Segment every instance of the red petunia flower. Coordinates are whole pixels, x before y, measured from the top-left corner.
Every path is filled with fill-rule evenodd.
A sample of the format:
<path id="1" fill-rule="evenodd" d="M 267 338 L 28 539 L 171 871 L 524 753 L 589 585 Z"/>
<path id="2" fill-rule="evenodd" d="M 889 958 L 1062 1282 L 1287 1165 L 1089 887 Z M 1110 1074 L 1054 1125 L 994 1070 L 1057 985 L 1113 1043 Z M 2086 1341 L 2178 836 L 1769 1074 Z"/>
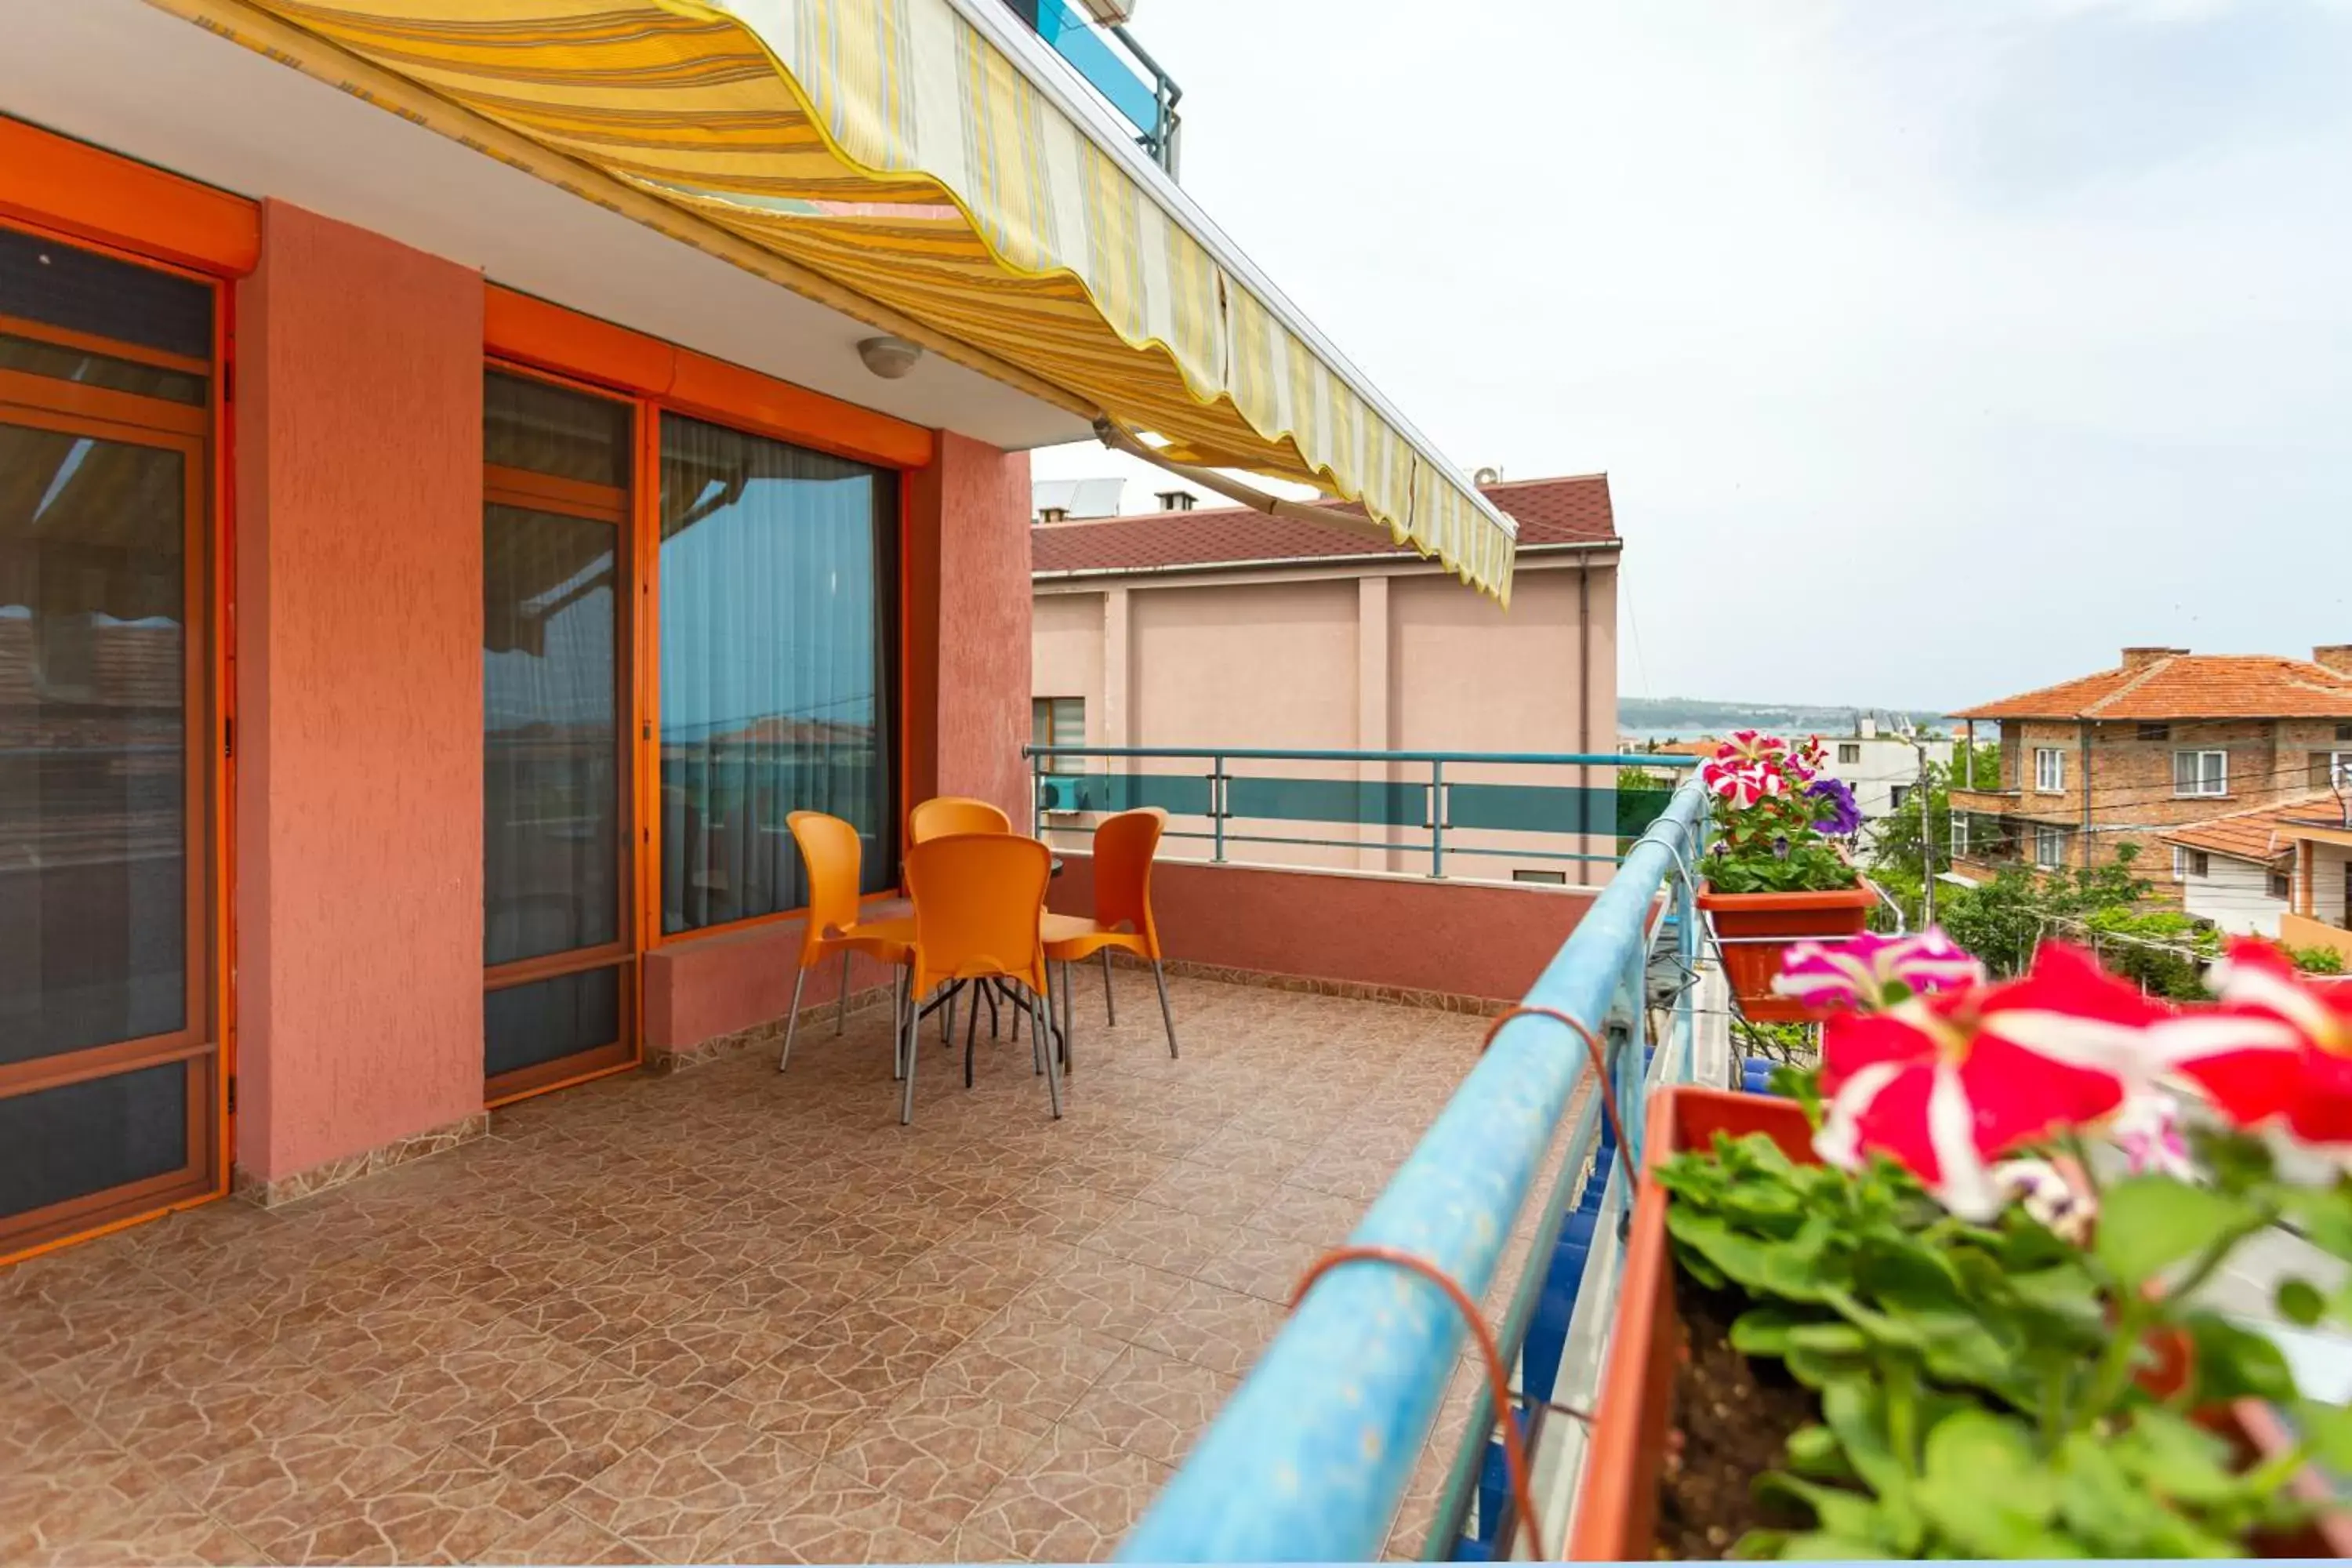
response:
<path id="1" fill-rule="evenodd" d="M 2284 954 L 2266 942 L 2241 938 L 2208 973 L 2208 984 L 2220 998 L 2220 1006 L 2170 1022 L 2156 1031 L 2156 1042 L 2170 1060 L 2174 1071 L 2200 1089 L 2231 1122 L 2245 1129 L 2281 1120 L 2299 1140 L 2319 1145 L 2352 1145 L 2352 984 L 2323 988 L 2304 980 Z"/>
<path id="2" fill-rule="evenodd" d="M 2147 1030 L 2168 1011 L 2100 969 L 2088 955 L 2068 946 L 2044 945 L 2029 974 L 2009 984 L 1913 998 L 1884 1012 L 1835 1014 L 1823 1026 L 1822 1089 L 1828 1101 L 1815 1152 L 1828 1163 L 1857 1170 L 1872 1152 L 1885 1153 L 1915 1174 L 1956 1215 L 1979 1222 L 1997 1215 L 2006 1197 L 1990 1168 L 2002 1154 L 2115 1113 L 2130 1089 L 2161 1069 L 2162 1058 L 2148 1047 Z"/>

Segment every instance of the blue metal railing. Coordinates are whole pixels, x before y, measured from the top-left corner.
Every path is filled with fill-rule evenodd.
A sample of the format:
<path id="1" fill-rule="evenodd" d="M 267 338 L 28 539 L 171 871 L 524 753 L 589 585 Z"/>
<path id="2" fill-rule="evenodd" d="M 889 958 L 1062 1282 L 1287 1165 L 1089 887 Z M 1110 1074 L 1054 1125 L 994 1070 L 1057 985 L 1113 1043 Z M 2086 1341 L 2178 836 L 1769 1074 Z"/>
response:
<path id="1" fill-rule="evenodd" d="M 1214 861 L 1224 862 L 1236 845 L 1382 849 L 1427 858 L 1430 876 L 1444 877 L 1449 856 L 1528 862 L 1615 862 L 1618 844 L 1640 834 L 1664 813 L 1673 792 L 1658 773 L 1695 766 L 1696 758 L 1601 753 L 1049 746 L 1024 747 L 1033 773 L 1033 827 L 1040 838 L 1050 831 L 1049 813 L 1107 813 L 1156 805 L 1171 814 L 1170 838 L 1206 841 Z M 1633 782 L 1536 784 L 1493 777 L 1498 771 L 1567 770 L 1586 780 L 1593 769 L 1636 770 Z M 1297 776 L 1249 763 L 1342 764 L 1357 777 Z M 1546 839 L 1610 840 L 1607 851 L 1536 847 Z M 1346 837 L 1268 831 L 1290 824 L 1353 829 Z"/>
<path id="2" fill-rule="evenodd" d="M 1064 0 L 1009 0 L 1014 12 L 1135 129 L 1137 144 L 1172 177 L 1176 175 L 1181 89 L 1121 24 L 1099 29 Z M 1116 51 L 1103 40 L 1106 31 L 1121 47 Z"/>
<path id="3" fill-rule="evenodd" d="M 1465 1340 L 1464 1325 L 1442 1292 L 1428 1282 L 1381 1263 L 1343 1263 L 1319 1280 L 1121 1550 L 1129 1562 L 1360 1562 L 1376 1559 Z M 1483 1300 L 1579 1085 L 1591 1070 L 1584 1045 L 1556 1018 L 1523 1016 L 1507 1022 L 1349 1240 L 1417 1253 Z M 1653 940 L 1667 923 L 1683 975 L 1695 973 L 1699 952 L 1692 874 L 1706 840 L 1707 801 L 1695 777 L 1676 790 L 1526 998 L 1527 1007 L 1559 1011 L 1607 1034 L 1611 1078 L 1630 1143 L 1622 1157 L 1638 1169 L 1646 1072 L 1670 1081 L 1687 1076 L 1693 1005 L 1686 984 L 1678 990 L 1662 1061 L 1650 1061 L 1648 969 Z M 1521 1391 L 1536 1400 L 1549 1397 L 1559 1349 L 1528 1341 L 1536 1319 L 1558 1320 L 1538 1299 L 1551 1279 L 1570 1194 L 1585 1181 L 1593 1152 L 1596 1096 L 1590 1096 L 1539 1222 L 1532 1264 L 1505 1322 L 1504 1353 L 1518 1358 Z M 1486 1435 L 1474 1421 L 1470 1441 L 1483 1447 Z"/>

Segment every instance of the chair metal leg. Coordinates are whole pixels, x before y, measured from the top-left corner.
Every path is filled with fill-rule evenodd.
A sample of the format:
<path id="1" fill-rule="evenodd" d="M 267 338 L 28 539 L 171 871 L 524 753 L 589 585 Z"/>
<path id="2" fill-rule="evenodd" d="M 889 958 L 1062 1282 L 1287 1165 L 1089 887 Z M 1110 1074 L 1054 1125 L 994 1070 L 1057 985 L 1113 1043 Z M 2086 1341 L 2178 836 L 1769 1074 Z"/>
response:
<path id="1" fill-rule="evenodd" d="M 905 1032 L 904 1067 L 905 1070 L 902 1094 L 901 1126 L 910 1124 L 914 1102 L 917 1059 L 919 1054 L 916 1047 L 918 1031 L 911 1018 Z"/>
<path id="2" fill-rule="evenodd" d="M 903 1079 L 905 1043 L 909 1017 L 916 1010 L 916 1001 L 911 995 L 911 974 L 904 966 L 897 968 L 893 987 L 892 1038 L 894 1080 Z"/>
<path id="3" fill-rule="evenodd" d="M 957 1005 L 961 987 L 961 982 L 950 982 L 944 1001 L 941 1037 L 943 1045 L 951 1045 Z"/>
<path id="4" fill-rule="evenodd" d="M 1161 962 L 1155 957 L 1152 966 L 1164 1023 L 1167 1033 L 1171 1058 L 1179 1057 L 1178 1047 Z"/>
<path id="5" fill-rule="evenodd" d="M 1107 947 L 1101 952 L 1105 990 L 1107 1024 L 1116 1026 L 1115 997 L 1113 994 L 1112 951 Z"/>
<path id="6" fill-rule="evenodd" d="M 850 992 L 851 952 L 845 949 L 843 955 L 840 988 L 836 1010 L 836 1037 L 845 1033 L 845 1021 Z"/>
<path id="7" fill-rule="evenodd" d="M 991 1016 L 992 1038 L 1001 1037 L 1001 1029 L 995 984 L 992 982 L 982 982 L 978 989 L 985 993 Z"/>
<path id="8" fill-rule="evenodd" d="M 782 1072 L 787 1069 L 796 1027 L 802 995 L 807 971 L 803 966 L 796 971 L 791 1011 L 788 1016 L 787 1029 L 777 1069 Z"/>
<path id="9" fill-rule="evenodd" d="M 973 1072 L 979 1009 L 977 999 L 970 1009 L 966 1027 L 964 1074 L 967 1090 L 973 1087 Z"/>
<path id="10" fill-rule="evenodd" d="M 1075 989 L 1071 965 L 1066 963 L 1063 965 L 1062 1006 L 1061 1026 L 1058 1042 L 1059 1058 L 1065 1074 L 1074 1072 L 1073 1050 L 1075 1015 Z"/>
<path id="11" fill-rule="evenodd" d="M 1059 1120 L 1063 1114 L 1060 1076 L 1056 1068 L 1054 1051 L 1049 1047 L 1044 1052 L 1051 1112 L 1053 1119 Z M 1042 1016 L 1034 1023 L 1040 1035 L 1045 1034 L 1050 1026 Z M 1045 1000 L 1032 993 L 1032 1005 L 1041 1005 Z"/>
<path id="12" fill-rule="evenodd" d="M 1045 966 L 1046 986 L 1043 1028 L 1038 1026 L 1039 1020 L 1033 1016 L 1032 1023 L 1033 1045 L 1033 1069 L 1041 1076 L 1045 1070 L 1046 1051 L 1051 1047 L 1054 1033 L 1051 1026 L 1054 991 L 1053 966 L 1050 962 Z"/>

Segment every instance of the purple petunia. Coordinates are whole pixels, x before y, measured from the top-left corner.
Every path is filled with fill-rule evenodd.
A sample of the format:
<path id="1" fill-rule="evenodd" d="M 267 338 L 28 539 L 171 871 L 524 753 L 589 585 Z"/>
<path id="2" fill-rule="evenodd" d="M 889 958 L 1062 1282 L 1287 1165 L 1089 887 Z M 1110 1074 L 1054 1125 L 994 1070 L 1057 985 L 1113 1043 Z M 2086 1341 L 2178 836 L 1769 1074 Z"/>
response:
<path id="1" fill-rule="evenodd" d="M 1857 833 L 1863 825 L 1863 817 L 1851 788 L 1842 780 L 1832 777 L 1819 777 L 1808 785 L 1805 792 L 1808 797 L 1818 803 L 1816 809 L 1822 813 L 1816 821 L 1819 830 L 1828 837 L 1846 837 Z"/>

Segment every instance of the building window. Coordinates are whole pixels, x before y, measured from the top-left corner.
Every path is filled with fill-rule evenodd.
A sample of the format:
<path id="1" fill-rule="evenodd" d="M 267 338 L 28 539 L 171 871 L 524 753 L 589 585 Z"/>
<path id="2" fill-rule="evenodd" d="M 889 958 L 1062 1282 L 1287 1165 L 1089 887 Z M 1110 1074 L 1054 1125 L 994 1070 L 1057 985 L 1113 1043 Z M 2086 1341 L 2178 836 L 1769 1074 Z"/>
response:
<path id="1" fill-rule="evenodd" d="M 2340 742 L 2352 741 L 2352 723 L 2338 723 L 2335 729 L 2335 739 Z"/>
<path id="2" fill-rule="evenodd" d="M 2065 829 L 2049 826 L 2037 826 L 2034 831 L 2033 850 L 2035 867 L 2044 869 L 2057 869 L 2065 864 Z"/>
<path id="3" fill-rule="evenodd" d="M 2207 852 L 2177 846 L 2172 850 L 2173 879 L 2177 881 L 2207 878 L 2210 873 L 2210 858 Z"/>
<path id="4" fill-rule="evenodd" d="M 1915 786 L 1907 784 L 1892 784 L 1890 788 L 1890 809 L 1900 810 Z"/>
<path id="5" fill-rule="evenodd" d="M 2352 789 L 2352 752 L 2311 752 L 2309 785 L 2314 790 L 2340 790 Z"/>
<path id="6" fill-rule="evenodd" d="M 1517 868 L 1512 873 L 1513 880 L 1517 883 L 1544 885 L 1566 885 L 1566 872 L 1556 870 L 1524 868 Z"/>
<path id="7" fill-rule="evenodd" d="M 2170 725 L 2165 722 L 2142 722 L 2137 725 L 2137 738 L 2142 742 L 2161 742 L 2170 740 Z"/>
<path id="8" fill-rule="evenodd" d="M 2279 901 L 2291 901 L 2292 887 L 2290 873 L 2279 870 L 2273 870 L 2268 873 L 2267 889 L 2269 897 Z"/>
<path id="9" fill-rule="evenodd" d="M 2221 796 L 2228 793 L 2226 751 L 2182 751 L 2174 752 L 2174 793 L 2179 796 Z"/>
<path id="10" fill-rule="evenodd" d="M 879 891 L 896 880 L 893 622 L 898 476 L 878 468 L 667 413 L 660 426 L 659 557 L 660 868 L 663 931 L 675 934 L 794 909 L 806 902 L 800 859 L 785 819 L 793 810 L 814 809 L 850 821 L 860 833 L 864 890 Z"/>
<path id="11" fill-rule="evenodd" d="M 1839 742 L 1837 748 L 1837 762 L 1842 765 L 1858 765 L 1862 759 L 1862 748 L 1858 742 Z"/>
<path id="12" fill-rule="evenodd" d="M 1086 742 L 1084 699 L 1074 697 L 1042 697 L 1033 699 L 1033 744 L 1039 747 L 1082 747 Z M 1082 773 L 1084 759 L 1072 757 L 1049 757 L 1043 760 L 1045 773 Z"/>
<path id="13" fill-rule="evenodd" d="M 1967 813 L 1951 813 L 1949 830 L 1951 854 L 1956 858 L 1966 855 L 1969 849 L 1969 817 Z"/>
<path id="14" fill-rule="evenodd" d="M 2034 766 L 2035 790 L 2044 793 L 2061 793 L 2064 787 L 2063 752 L 2057 748 L 2034 748 Z"/>

